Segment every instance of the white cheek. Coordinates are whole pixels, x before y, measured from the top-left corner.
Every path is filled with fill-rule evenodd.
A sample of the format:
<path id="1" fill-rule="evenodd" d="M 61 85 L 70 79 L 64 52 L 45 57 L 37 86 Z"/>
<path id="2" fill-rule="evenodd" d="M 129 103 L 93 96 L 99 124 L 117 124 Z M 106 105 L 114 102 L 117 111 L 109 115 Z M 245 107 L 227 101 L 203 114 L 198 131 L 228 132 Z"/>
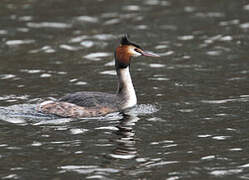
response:
<path id="1" fill-rule="evenodd" d="M 135 57 L 141 56 L 141 53 L 136 52 L 134 49 L 130 49 L 130 52 L 134 58 Z"/>

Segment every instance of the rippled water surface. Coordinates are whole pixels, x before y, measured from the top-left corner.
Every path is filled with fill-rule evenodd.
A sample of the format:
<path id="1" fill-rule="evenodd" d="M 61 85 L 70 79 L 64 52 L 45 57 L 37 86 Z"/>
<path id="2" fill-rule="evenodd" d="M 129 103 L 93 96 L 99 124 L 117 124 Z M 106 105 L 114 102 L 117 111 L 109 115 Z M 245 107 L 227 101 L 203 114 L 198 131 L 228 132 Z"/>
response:
<path id="1" fill-rule="evenodd" d="M 0 8 L 0 179 L 166 179 L 170 180 L 183 179 L 249 179 L 249 29 L 249 2 L 236 0 L 182 1 L 138 0 L 134 1 L 88 0 L 75 0 L 71 1 L 61 0 L 1 0 Z M 161 58 L 153 59 L 141 57 L 132 61 L 131 70 L 138 98 L 139 106 L 124 115 L 114 113 L 102 118 L 82 119 L 61 118 L 49 116 L 36 112 L 36 104 L 48 99 L 61 97 L 67 93 L 85 90 L 92 91 L 115 92 L 116 84 L 113 57 L 114 48 L 119 44 L 120 34 L 128 33 L 131 39 L 146 49 L 160 54 Z"/>

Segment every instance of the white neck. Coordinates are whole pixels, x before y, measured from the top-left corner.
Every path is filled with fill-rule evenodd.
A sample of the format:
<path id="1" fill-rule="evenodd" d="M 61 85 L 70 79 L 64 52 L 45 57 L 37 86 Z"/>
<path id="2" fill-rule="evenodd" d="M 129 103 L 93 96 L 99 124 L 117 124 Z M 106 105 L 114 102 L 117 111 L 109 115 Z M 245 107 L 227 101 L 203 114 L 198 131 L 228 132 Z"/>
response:
<path id="1" fill-rule="evenodd" d="M 129 67 L 128 65 L 128 67 L 119 69 L 117 69 L 118 81 L 118 85 L 117 94 L 122 100 L 121 109 L 124 109 L 132 107 L 136 105 L 137 103 L 137 99 L 135 91 L 130 74 Z"/>

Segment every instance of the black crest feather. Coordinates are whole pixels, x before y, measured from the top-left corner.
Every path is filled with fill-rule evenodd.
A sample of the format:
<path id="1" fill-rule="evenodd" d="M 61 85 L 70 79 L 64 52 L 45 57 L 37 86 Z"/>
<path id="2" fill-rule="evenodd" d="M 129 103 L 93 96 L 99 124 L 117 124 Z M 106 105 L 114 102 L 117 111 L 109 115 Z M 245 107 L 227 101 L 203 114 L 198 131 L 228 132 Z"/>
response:
<path id="1" fill-rule="evenodd" d="M 128 40 L 128 36 L 126 33 L 121 39 L 121 43 L 120 41 L 121 45 L 132 45 L 136 47 L 141 49 L 142 48 L 138 45 Z"/>

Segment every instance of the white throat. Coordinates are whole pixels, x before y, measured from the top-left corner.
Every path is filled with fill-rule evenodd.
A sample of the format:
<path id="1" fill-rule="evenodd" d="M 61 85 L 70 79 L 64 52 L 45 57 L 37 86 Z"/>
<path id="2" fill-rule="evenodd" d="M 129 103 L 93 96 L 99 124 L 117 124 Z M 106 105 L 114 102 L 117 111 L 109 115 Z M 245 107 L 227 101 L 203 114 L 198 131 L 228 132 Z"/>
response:
<path id="1" fill-rule="evenodd" d="M 137 99 L 135 91 L 130 74 L 129 67 L 125 67 L 127 68 L 118 69 L 117 71 L 118 77 L 118 90 L 117 94 L 122 100 L 121 109 L 124 109 L 132 107 L 136 105 L 137 103 Z"/>

